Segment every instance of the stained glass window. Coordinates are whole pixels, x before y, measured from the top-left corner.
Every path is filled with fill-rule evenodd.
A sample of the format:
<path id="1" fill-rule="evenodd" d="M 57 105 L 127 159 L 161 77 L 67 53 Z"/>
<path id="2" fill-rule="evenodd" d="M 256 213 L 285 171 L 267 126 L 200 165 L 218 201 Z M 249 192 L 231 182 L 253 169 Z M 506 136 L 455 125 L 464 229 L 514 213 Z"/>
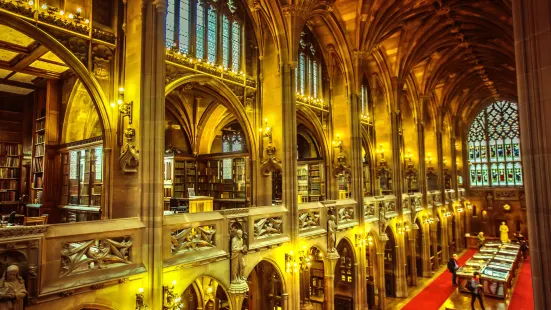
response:
<path id="1" fill-rule="evenodd" d="M 231 67 L 229 62 L 230 60 L 230 25 L 228 17 L 224 15 L 222 18 L 222 58 L 223 66 L 229 68 Z"/>
<path id="2" fill-rule="evenodd" d="M 306 78 L 305 77 L 306 73 L 306 69 L 305 62 L 306 61 L 305 56 L 304 54 L 301 54 L 299 60 L 299 68 L 300 74 L 299 87 L 299 91 L 301 94 L 305 94 L 305 82 Z"/>
<path id="3" fill-rule="evenodd" d="M 240 70 L 240 65 L 241 59 L 240 61 L 241 51 L 241 28 L 238 22 L 233 22 L 232 27 L 232 68 L 235 72 Z"/>
<path id="4" fill-rule="evenodd" d="M 175 0 L 168 0 L 167 5 L 166 26 L 165 39 L 165 43 L 167 48 L 171 48 L 174 44 L 175 32 Z"/>
<path id="5" fill-rule="evenodd" d="M 201 0 L 197 5 L 197 11 L 196 34 L 196 57 L 201 59 L 204 58 L 204 49 L 205 39 L 204 41 L 205 33 L 204 35 L 205 29 L 205 13 L 204 6 Z"/>
<path id="6" fill-rule="evenodd" d="M 208 39 L 207 43 L 208 47 L 208 62 L 216 62 L 217 42 L 217 19 L 218 17 L 213 7 L 209 7 L 208 12 Z"/>
<path id="7" fill-rule="evenodd" d="M 501 101 L 492 104 L 478 114 L 473 121 L 470 128 L 468 136 L 468 156 L 470 167 L 470 180 L 471 186 L 523 186 L 520 146 L 520 140 L 518 110 L 516 103 Z M 484 172 L 484 167 L 487 167 L 487 163 L 491 163 L 490 168 L 490 182 L 484 182 L 484 174 L 489 171 Z M 483 165 L 476 164 L 483 163 Z"/>
<path id="8" fill-rule="evenodd" d="M 179 49 L 181 52 L 186 54 L 189 53 L 189 30 L 190 26 L 189 23 L 190 7 L 189 0 L 180 0 L 179 5 L 180 5 L 179 10 L 179 34 L 178 38 L 179 42 Z M 168 1 L 174 1 L 170 0 Z"/>
<path id="9" fill-rule="evenodd" d="M 298 60 L 297 85 L 297 93 L 318 99 L 322 95 L 321 83 L 321 65 L 316 47 L 312 42 L 313 35 L 306 31 L 301 34 L 301 36 Z"/>

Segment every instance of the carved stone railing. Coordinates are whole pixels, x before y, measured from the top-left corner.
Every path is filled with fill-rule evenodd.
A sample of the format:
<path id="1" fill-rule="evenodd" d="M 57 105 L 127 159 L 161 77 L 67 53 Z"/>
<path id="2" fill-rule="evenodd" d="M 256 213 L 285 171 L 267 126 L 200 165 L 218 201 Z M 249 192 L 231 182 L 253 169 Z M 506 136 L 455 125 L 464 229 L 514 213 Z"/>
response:
<path id="1" fill-rule="evenodd" d="M 411 213 L 411 206 L 410 195 L 406 193 L 404 194 L 402 194 L 402 214 L 406 215 Z"/>
<path id="2" fill-rule="evenodd" d="M 446 201 L 444 202 L 447 204 L 451 204 L 454 200 L 455 202 L 455 190 L 451 189 L 447 189 L 446 191 L 445 189 L 445 197 Z"/>
<path id="3" fill-rule="evenodd" d="M 388 195 L 384 196 L 376 196 L 374 197 L 376 200 L 378 204 L 378 210 L 379 214 L 378 215 L 380 220 L 383 219 L 387 220 L 398 216 L 398 212 L 396 204 L 396 197 L 393 195 Z"/>
<path id="4" fill-rule="evenodd" d="M 306 238 L 318 236 L 326 233 L 327 219 L 327 212 L 325 209 L 323 204 L 319 202 L 313 202 L 309 203 L 303 203 L 299 204 L 299 235 Z"/>
<path id="5" fill-rule="evenodd" d="M 429 203 L 431 206 L 432 207 L 438 207 L 442 205 L 441 198 L 441 192 L 437 190 L 433 190 L 435 191 L 431 191 L 427 193 Z"/>
<path id="6" fill-rule="evenodd" d="M 164 266 L 167 267 L 178 264 L 184 265 L 201 261 L 205 263 L 228 258 L 228 244 L 224 244 L 224 236 L 228 237 L 228 222 L 225 216 L 219 212 L 203 212 L 201 213 L 182 213 L 165 216 L 163 228 L 163 250 Z"/>
<path id="7" fill-rule="evenodd" d="M 367 222 L 371 222 L 379 220 L 379 201 L 378 201 L 372 196 L 368 197 L 364 197 L 363 211 L 364 221 Z"/>
<path id="8" fill-rule="evenodd" d="M 249 232 L 251 237 L 249 241 L 249 249 L 258 251 L 280 245 L 290 240 L 289 233 L 285 231 L 286 225 L 284 225 L 285 221 L 288 220 L 288 213 L 286 209 L 281 206 L 269 207 L 251 208 L 249 212 L 249 218 L 248 222 L 249 228 Z"/>
<path id="9" fill-rule="evenodd" d="M 336 217 L 337 230 L 341 231 L 349 229 L 359 224 L 359 216 L 356 211 L 356 201 L 351 199 L 343 199 L 345 200 L 327 201 L 321 203 L 327 208 L 327 212 L 332 214 Z"/>
<path id="10" fill-rule="evenodd" d="M 142 259 L 142 251 L 144 224 L 137 218 L 109 220 L 50 225 L 42 240 L 42 255 L 39 299 L 51 299 L 52 295 L 62 297 L 116 283 L 124 279 L 146 272 Z"/>
<path id="11" fill-rule="evenodd" d="M 458 199 L 463 200 L 467 199 L 466 198 L 466 192 L 464 188 L 458 188 Z"/>

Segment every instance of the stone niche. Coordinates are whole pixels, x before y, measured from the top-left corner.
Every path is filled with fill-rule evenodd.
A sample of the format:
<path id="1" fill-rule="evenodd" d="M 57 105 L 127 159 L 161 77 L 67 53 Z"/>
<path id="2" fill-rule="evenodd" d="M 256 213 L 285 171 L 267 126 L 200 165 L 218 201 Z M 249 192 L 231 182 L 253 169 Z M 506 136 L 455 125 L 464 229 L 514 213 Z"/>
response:
<path id="1" fill-rule="evenodd" d="M 24 226 L 22 227 L 13 227 L 0 229 L 0 273 L 3 274 L 9 265 L 17 265 L 20 271 L 20 275 L 25 281 L 25 286 L 28 293 L 25 302 L 26 305 L 34 304 L 38 295 L 39 283 L 40 245 L 43 234 L 47 231 L 47 226 Z"/>

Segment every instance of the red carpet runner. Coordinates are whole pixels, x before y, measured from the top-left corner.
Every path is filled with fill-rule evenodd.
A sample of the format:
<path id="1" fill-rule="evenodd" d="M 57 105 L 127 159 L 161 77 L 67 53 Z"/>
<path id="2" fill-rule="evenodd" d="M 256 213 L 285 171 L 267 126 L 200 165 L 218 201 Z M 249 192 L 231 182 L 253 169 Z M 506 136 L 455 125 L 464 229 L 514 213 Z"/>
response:
<path id="1" fill-rule="evenodd" d="M 451 278 L 451 274 L 446 270 L 424 289 L 411 300 L 402 310 L 417 310 L 421 309 L 426 310 L 438 310 L 456 289 L 458 287 L 452 285 Z M 462 255 L 458 261 L 460 266 L 462 265 L 478 251 L 474 249 L 468 249 L 466 253 Z"/>
<path id="2" fill-rule="evenodd" d="M 519 273 L 517 282 L 514 288 L 514 290 L 508 309 L 515 310 L 534 310 L 533 291 L 532 285 L 531 270 L 530 260 L 528 257 L 523 263 Z"/>

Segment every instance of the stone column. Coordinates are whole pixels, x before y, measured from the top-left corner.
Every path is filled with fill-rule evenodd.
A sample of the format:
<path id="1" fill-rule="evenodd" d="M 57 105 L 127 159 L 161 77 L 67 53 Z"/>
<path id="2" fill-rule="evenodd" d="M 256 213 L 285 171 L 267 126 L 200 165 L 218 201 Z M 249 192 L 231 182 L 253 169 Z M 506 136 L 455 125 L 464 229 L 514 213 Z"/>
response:
<path id="1" fill-rule="evenodd" d="M 334 310 L 334 305 L 335 299 L 334 301 L 335 291 L 334 283 L 335 277 L 334 273 L 335 271 L 335 267 L 339 259 L 338 254 L 331 257 L 327 257 L 325 261 L 324 273 L 324 286 L 325 306 L 325 310 Z"/>
<path id="2" fill-rule="evenodd" d="M 418 149 L 419 151 L 419 176 L 418 174 L 419 182 L 419 189 L 422 194 L 422 204 L 425 209 L 427 208 L 427 177 L 426 173 L 425 150 L 425 132 L 424 123 L 418 121 L 417 124 Z"/>
<path id="3" fill-rule="evenodd" d="M 431 243 L 430 243 L 433 249 L 434 261 L 434 263 L 432 267 L 432 271 L 436 270 L 439 266 L 439 262 L 437 258 L 437 245 L 438 241 L 437 236 L 437 227 L 438 223 L 436 221 L 432 223 L 434 224 L 428 224 L 429 226 Z M 433 210 L 433 214 L 435 214 L 435 213 L 434 208 Z M 435 217 L 434 215 L 432 216 Z M 430 260 L 430 255 L 429 258 Z"/>
<path id="4" fill-rule="evenodd" d="M 447 219 L 443 215 L 448 209 L 446 202 L 446 196 L 444 174 L 443 151 L 443 139 L 442 126 L 441 122 L 437 124 L 436 137 L 437 147 L 438 169 L 438 187 L 440 191 L 440 200 L 442 203 L 442 207 L 439 207 L 440 214 L 442 215 L 440 219 L 441 221 L 441 244 L 442 250 L 441 261 L 437 262 L 440 264 L 448 259 L 449 255 L 448 232 L 447 223 Z"/>
<path id="5" fill-rule="evenodd" d="M 282 310 L 289 310 L 289 304 L 288 299 L 289 301 L 289 297 L 288 293 L 283 293 L 281 297 L 282 297 Z M 238 309 L 240 309 L 239 307 Z"/>
<path id="6" fill-rule="evenodd" d="M 551 153 L 549 147 L 551 143 L 551 129 L 549 121 L 551 117 L 551 96 L 548 90 L 551 83 L 549 49 L 545 47 L 551 45 L 551 0 L 513 0 L 512 8 L 513 14 L 517 81 L 518 87 L 521 142 L 521 146 L 524 174 L 524 183 L 528 223 L 528 236 L 530 244 L 530 255 L 535 309 L 551 309 L 551 269 L 548 264 L 551 259 L 551 238 L 549 238 L 549 223 L 551 223 L 551 195 L 549 195 L 551 168 Z"/>
<path id="7" fill-rule="evenodd" d="M 165 43 L 165 24 L 166 4 L 164 0 L 148 0 L 142 2 L 142 75 L 140 83 L 140 114 L 133 117 L 140 117 L 140 128 L 139 132 L 140 152 L 139 174 L 141 178 L 141 185 L 142 219 L 146 227 L 146 232 L 144 239 L 147 251 L 144 258 L 148 272 L 149 285 L 144 293 L 151 309 L 161 309 L 163 300 L 162 296 L 163 276 L 162 238 L 163 218 L 163 169 L 165 126 Z"/>
<path id="8" fill-rule="evenodd" d="M 396 234 L 396 243 L 395 247 L 396 255 L 395 269 L 396 287 L 396 297 L 407 297 L 407 288 L 406 265 L 406 259 L 405 242 L 406 242 L 404 234 Z"/>

